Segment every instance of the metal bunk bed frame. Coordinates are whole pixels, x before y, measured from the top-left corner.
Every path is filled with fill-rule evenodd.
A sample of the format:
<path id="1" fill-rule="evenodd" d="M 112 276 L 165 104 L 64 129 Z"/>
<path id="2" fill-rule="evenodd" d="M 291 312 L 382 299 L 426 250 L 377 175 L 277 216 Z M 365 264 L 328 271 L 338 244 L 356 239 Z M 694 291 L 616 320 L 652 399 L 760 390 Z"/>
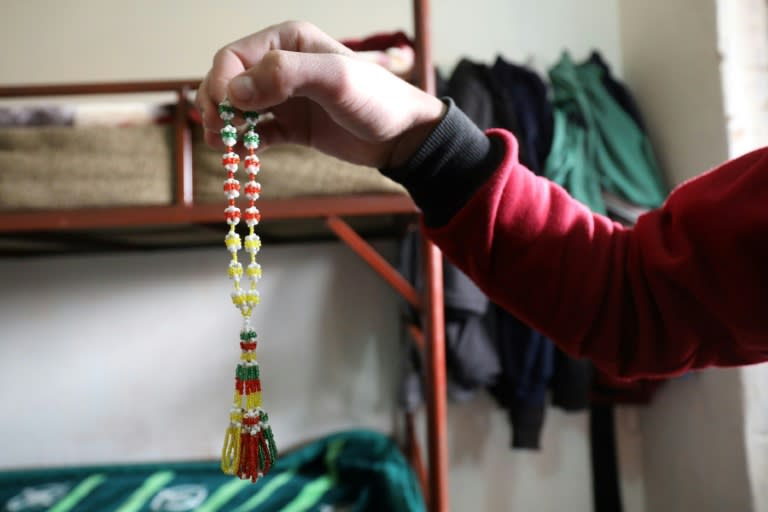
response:
<path id="1" fill-rule="evenodd" d="M 420 480 L 429 512 L 445 512 L 449 510 L 443 300 L 441 252 L 427 240 L 423 246 L 424 290 L 420 293 L 341 217 L 350 216 L 397 214 L 417 215 L 419 211 L 409 197 L 398 195 L 355 195 L 349 196 L 259 200 L 259 207 L 265 219 L 323 218 L 329 229 L 362 258 L 412 306 L 421 312 L 423 329 L 412 325 L 409 330 L 424 354 L 426 363 L 425 387 L 426 393 L 428 463 L 425 467 L 417 437 L 413 414 L 406 415 L 406 453 Z M 173 204 L 165 206 L 148 206 L 0 212 L 0 235 L 27 235 L 43 231 L 67 232 L 72 230 L 133 228 L 159 226 L 214 224 L 221 221 L 221 207 L 217 204 L 195 204 L 193 200 L 192 144 L 188 112 L 188 95 L 199 86 L 199 80 L 164 81 L 5 86 L 0 88 L 0 98 L 23 98 L 53 96 L 172 92 L 176 93 L 177 107 L 173 123 L 175 164 Z M 432 94 L 436 93 L 429 22 L 430 12 L 429 0 L 413 0 L 416 65 L 415 76 L 419 87 Z"/>

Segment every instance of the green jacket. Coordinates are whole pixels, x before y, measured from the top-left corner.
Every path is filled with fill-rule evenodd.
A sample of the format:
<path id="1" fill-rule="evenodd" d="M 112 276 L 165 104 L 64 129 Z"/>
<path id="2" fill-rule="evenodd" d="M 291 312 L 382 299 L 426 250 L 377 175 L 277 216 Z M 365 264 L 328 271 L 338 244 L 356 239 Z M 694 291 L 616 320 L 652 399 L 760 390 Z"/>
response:
<path id="1" fill-rule="evenodd" d="M 603 83 L 606 70 L 590 60 L 576 66 L 568 53 L 564 53 L 558 63 L 548 71 L 553 91 L 554 135 L 551 149 L 545 167 L 545 175 L 568 190 L 574 197 L 598 213 L 607 213 L 601 191 L 611 192 L 639 206 L 654 208 L 661 205 L 668 192 L 648 138 L 635 121 L 612 96 Z"/>

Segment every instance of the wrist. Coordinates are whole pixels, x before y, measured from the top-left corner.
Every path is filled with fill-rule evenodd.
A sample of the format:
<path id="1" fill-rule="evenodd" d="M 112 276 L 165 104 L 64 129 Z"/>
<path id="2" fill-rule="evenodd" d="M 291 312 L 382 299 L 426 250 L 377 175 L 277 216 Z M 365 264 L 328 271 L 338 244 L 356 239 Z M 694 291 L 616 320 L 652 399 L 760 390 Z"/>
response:
<path id="1" fill-rule="evenodd" d="M 417 112 L 410 127 L 398 136 L 387 163 L 386 168 L 393 168 L 401 166 L 411 159 L 433 131 L 440 123 L 448 110 L 448 106 L 438 98 L 419 90 L 420 97 L 417 104 L 421 107 Z"/>
<path id="2" fill-rule="evenodd" d="M 450 98 L 444 98 L 447 112 L 406 162 L 399 166 L 379 169 L 382 173 L 405 187 L 424 214 L 424 221 L 428 226 L 435 227 L 445 224 L 469 199 L 496 170 L 506 153 L 506 146 L 501 137 L 489 137 L 472 122 L 455 104 Z"/>

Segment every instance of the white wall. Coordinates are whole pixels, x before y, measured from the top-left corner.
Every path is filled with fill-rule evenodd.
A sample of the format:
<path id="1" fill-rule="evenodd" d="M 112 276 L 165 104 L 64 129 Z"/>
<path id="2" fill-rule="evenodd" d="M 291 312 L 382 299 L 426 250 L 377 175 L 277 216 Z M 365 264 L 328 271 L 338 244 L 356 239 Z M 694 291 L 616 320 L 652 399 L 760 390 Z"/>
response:
<path id="1" fill-rule="evenodd" d="M 230 283 L 226 277 L 227 253 L 223 248 L 142 254 L 43 258 L 1 262 L 0 276 L 4 291 L 0 297 L 0 417 L 0 466 L 60 465 L 117 461 L 184 460 L 216 457 L 227 421 L 238 351 L 240 317 L 229 301 Z M 266 276 L 259 286 L 264 299 L 253 320 L 259 334 L 265 403 L 282 448 L 341 427 L 356 424 L 387 431 L 392 427 L 397 328 L 395 295 L 373 277 L 354 254 L 337 244 L 315 244 L 310 247 L 267 247 L 260 253 Z M 380 247 L 387 254 L 394 252 L 392 243 Z"/>
<path id="2" fill-rule="evenodd" d="M 0 261 L 0 418 L 0 464 L 4 467 L 37 465 L 216 457 L 226 416 L 236 349 L 232 336 L 238 319 L 228 303 L 224 248 L 160 253 Z M 259 356 L 264 364 L 265 398 L 280 443 L 286 447 L 309 436 L 347 425 L 391 429 L 397 334 L 395 295 L 344 247 L 324 244 L 266 248 L 264 255 L 266 273 L 262 288 L 265 298 L 256 320 L 265 342 Z M 288 0 L 277 2 L 233 0 L 224 3 L 199 1 L 5 0 L 0 18 L 0 46 L 14 49 L 0 58 L 0 83 L 200 77 L 207 69 L 214 51 L 232 39 L 283 19 L 307 19 L 339 38 L 412 27 L 410 2 L 376 3 L 376 16 L 371 16 L 373 2 Z M 512 452 L 507 448 L 509 431 L 504 414 L 483 398 L 449 409 L 452 510 L 504 510 L 591 510 L 591 495 L 585 414 L 549 413 L 541 453 Z M 476 1 L 472 3 L 434 0 L 433 23 L 436 62 L 447 71 L 461 55 L 491 62 L 499 51 L 511 59 L 531 60 L 541 70 L 551 65 L 566 46 L 577 59 L 596 46 L 620 72 L 617 0 Z M 639 434 L 630 409 L 619 414 L 626 511 L 644 510 Z M 57 434 L 52 438 L 39 420 L 41 408 L 54 414 Z M 383 244 L 386 256 L 394 258 L 393 244 Z M 180 335 L 176 323 L 183 320 L 187 329 Z"/>
<path id="3" fill-rule="evenodd" d="M 715 0 L 653 0 L 642 2 L 621 0 L 619 4 L 621 36 L 625 78 L 630 85 L 646 118 L 650 134 L 671 184 L 675 185 L 727 160 L 730 156 L 727 118 L 721 73 L 721 49 L 718 44 L 718 12 Z M 647 508 L 656 512 L 687 510 L 708 511 L 753 510 L 744 433 L 745 413 L 741 370 L 707 370 L 668 384 L 650 407 L 641 412 L 641 421 L 644 444 L 644 462 Z M 738 105 L 753 107 L 762 103 L 744 98 L 744 88 L 737 88 L 730 99 L 739 98 Z M 734 37 L 751 25 L 742 21 L 728 26 L 727 37 Z M 764 493 L 766 477 L 753 479 L 752 487 Z M 739 3 L 745 8 L 742 0 L 722 0 L 732 8 Z M 742 123 L 740 132 L 749 132 L 752 126 Z M 760 13 L 746 7 L 751 16 Z"/>
<path id="4" fill-rule="evenodd" d="M 719 69 L 715 0 L 651 0 L 643 2 L 620 0 L 620 27 L 624 77 L 636 97 L 647 122 L 648 131 L 670 183 L 674 185 L 726 160 L 728 156 L 725 119 Z"/>
<path id="5" fill-rule="evenodd" d="M 728 127 L 728 143 L 730 157 L 737 157 L 765 145 L 768 140 L 768 4 L 762 0 L 717 0 L 719 49 L 722 56 L 721 70 Z M 744 432 L 749 472 L 751 480 L 755 512 L 768 512 L 768 416 L 768 364 L 746 367 L 741 373 L 744 392 Z"/>
<path id="6" fill-rule="evenodd" d="M 0 42 L 3 48 L 15 48 L 0 59 L 0 83 L 200 77 L 207 70 L 214 52 L 224 44 L 274 23 L 290 19 L 311 21 L 336 38 L 359 37 L 377 32 L 401 29 L 412 34 L 412 3 L 408 0 L 393 2 L 284 0 L 279 2 L 232 0 L 223 3 L 201 0 L 138 0 L 130 2 L 91 0 L 52 2 L 45 0 L 3 0 Z M 439 68 L 449 71 L 461 55 L 489 61 L 500 52 L 512 59 L 531 60 L 541 70 L 554 63 L 562 49 L 568 47 L 577 59 L 593 48 L 601 48 L 609 62 L 621 67 L 616 0 L 542 0 L 535 2 L 524 0 L 478 0 L 471 3 L 455 0 L 432 0 L 433 56 Z"/>

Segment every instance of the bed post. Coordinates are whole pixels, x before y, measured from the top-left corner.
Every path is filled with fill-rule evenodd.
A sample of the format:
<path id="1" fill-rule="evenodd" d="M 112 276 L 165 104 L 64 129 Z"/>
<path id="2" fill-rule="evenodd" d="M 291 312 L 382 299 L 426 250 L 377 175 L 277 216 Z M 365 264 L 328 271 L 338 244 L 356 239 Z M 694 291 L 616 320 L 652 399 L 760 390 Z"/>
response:
<path id="1" fill-rule="evenodd" d="M 448 484 L 447 431 L 446 422 L 446 387 L 442 263 L 442 253 L 424 236 L 424 243 L 422 249 L 425 287 L 422 313 L 423 317 L 426 367 L 427 423 L 429 473 L 427 503 L 430 512 L 445 512 L 449 511 Z M 414 0 L 416 75 L 419 87 L 431 94 L 435 94 L 435 78 L 433 66 L 430 25 L 430 11 L 429 0 Z"/>
<path id="2" fill-rule="evenodd" d="M 174 193 L 173 200 L 174 204 L 184 206 L 191 206 L 193 202 L 193 180 L 192 157 L 192 143 L 188 115 L 188 97 L 190 90 L 188 86 L 181 86 L 176 90 L 177 102 L 174 121 L 175 167 Z"/>

